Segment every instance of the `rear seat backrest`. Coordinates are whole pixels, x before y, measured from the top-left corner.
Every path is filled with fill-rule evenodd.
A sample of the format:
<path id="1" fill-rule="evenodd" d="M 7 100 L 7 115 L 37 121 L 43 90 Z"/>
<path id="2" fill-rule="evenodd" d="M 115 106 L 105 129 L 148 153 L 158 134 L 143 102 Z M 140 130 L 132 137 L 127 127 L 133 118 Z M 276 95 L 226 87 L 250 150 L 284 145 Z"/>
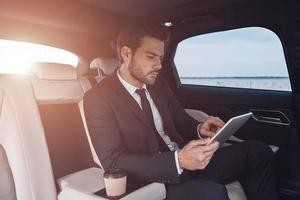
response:
<path id="1" fill-rule="evenodd" d="M 47 147 L 45 139 L 42 125 L 34 96 L 30 82 L 27 76 L 23 75 L 13 75 L 1 74 L 0 79 L 1 113 L 0 118 L 0 143 L 4 149 L 10 166 L 14 181 L 17 199 L 24 200 L 55 200 L 57 195 L 55 190 L 55 186 Z"/>
<path id="2" fill-rule="evenodd" d="M 95 166 L 86 135 L 78 104 L 82 99 L 84 94 L 79 81 L 77 79 L 76 69 L 69 65 L 50 63 L 38 63 L 32 70 L 31 80 L 38 105 L 44 128 L 52 165 L 54 172 L 55 179 L 68 175 L 75 172 Z"/>
<path id="3" fill-rule="evenodd" d="M 16 195 L 14 182 L 10 167 L 8 161 L 5 150 L 4 149 L 2 145 L 0 145 L 0 175 L 1 179 L 0 184 L 0 199 L 3 200 L 16 200 Z"/>
<path id="4" fill-rule="evenodd" d="M 94 58 L 90 64 L 90 69 L 95 70 L 97 70 L 98 75 L 94 77 L 80 77 L 80 82 L 82 89 L 84 93 L 91 89 L 94 85 L 98 83 L 110 73 L 112 73 L 118 66 L 118 60 L 113 58 Z M 79 101 L 79 106 L 81 113 L 84 126 L 92 153 L 95 163 L 96 163 L 100 166 L 102 166 L 98 157 L 91 141 L 90 135 L 87 126 L 84 114 L 83 105 L 83 101 L 81 101 L 80 103 Z"/>
<path id="5" fill-rule="evenodd" d="M 91 62 L 90 67 L 90 69 L 94 69 L 98 71 L 98 76 L 100 77 L 104 77 L 108 75 L 112 74 L 115 69 L 118 68 L 119 64 L 118 60 L 114 58 L 96 58 Z"/>
<path id="6" fill-rule="evenodd" d="M 84 93 L 91 89 L 94 85 L 98 83 L 104 78 L 118 68 L 119 64 L 118 60 L 114 58 L 95 58 L 90 64 L 90 68 L 93 70 L 97 70 L 98 74 L 96 77 L 82 77 L 80 78 L 80 82 L 82 89 Z M 95 163 L 102 167 L 102 166 L 98 157 L 91 141 L 90 135 L 87 126 L 84 113 L 83 106 L 83 101 L 79 101 L 79 106 L 81 113 L 83 122 L 85 130 L 86 131 L 88 140 L 92 153 Z"/>
<path id="7" fill-rule="evenodd" d="M 112 73 L 118 68 L 119 64 L 118 59 L 112 58 L 94 58 L 90 64 L 90 69 L 93 70 L 97 70 L 98 75 L 94 77 L 81 77 L 80 79 L 80 83 L 84 93 L 86 92 L 108 75 Z M 90 146 L 94 160 L 98 165 L 102 167 L 102 166 L 93 146 L 87 126 L 84 113 L 83 106 L 83 101 L 79 102 L 79 106 L 81 113 L 84 126 Z"/>
<path id="8" fill-rule="evenodd" d="M 82 89 L 84 93 L 91 89 L 94 85 L 98 83 L 104 78 L 118 68 L 119 64 L 118 60 L 114 58 L 94 58 L 90 64 L 90 69 L 93 70 L 97 70 L 98 75 L 94 77 L 82 77 L 80 78 L 80 82 Z M 81 101 L 80 103 L 79 101 L 79 106 L 81 113 L 84 126 L 90 146 L 94 160 L 99 166 L 102 166 L 93 146 L 87 126 L 84 114 L 83 105 L 83 101 Z"/>
<path id="9" fill-rule="evenodd" d="M 97 70 L 97 76 L 91 77 L 81 77 L 81 79 L 80 79 L 82 87 L 85 93 L 87 91 L 96 84 L 98 83 L 104 78 L 108 75 L 112 74 L 119 66 L 119 63 L 117 59 L 113 58 L 94 58 L 90 64 L 90 69 L 93 70 Z"/>
<path id="10" fill-rule="evenodd" d="M 79 199 L 84 200 L 88 199 L 92 200 L 105 198 L 95 195 L 96 192 L 104 188 L 103 171 L 104 170 L 90 166 L 93 162 L 93 158 L 90 151 L 83 126 L 84 118 L 82 120 L 79 111 L 82 107 L 81 101 L 83 96 L 83 91 L 79 82 L 74 75 L 75 69 L 71 66 L 55 64 L 39 64 L 33 72 L 34 74 L 31 78 L 31 80 L 39 107 L 43 123 L 55 177 L 61 190 L 58 196 L 59 200 Z M 163 184 L 156 183 L 152 183 L 129 194 L 122 198 L 125 200 L 139 199 L 160 200 L 165 198 L 165 188 Z M 64 75 L 61 74 L 59 79 L 52 76 L 50 70 L 57 70 L 69 73 Z M 70 72 L 69 69 L 56 69 L 59 67 L 66 68 L 70 68 Z"/>

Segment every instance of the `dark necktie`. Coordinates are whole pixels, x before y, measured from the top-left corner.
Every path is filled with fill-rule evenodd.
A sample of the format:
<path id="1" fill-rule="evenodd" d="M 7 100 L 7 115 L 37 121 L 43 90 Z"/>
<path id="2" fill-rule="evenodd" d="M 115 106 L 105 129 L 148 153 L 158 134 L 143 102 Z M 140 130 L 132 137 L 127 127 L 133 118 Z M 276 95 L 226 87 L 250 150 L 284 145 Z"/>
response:
<path id="1" fill-rule="evenodd" d="M 138 89 L 137 88 L 136 93 L 140 96 L 141 100 L 142 109 L 149 122 L 150 122 L 154 129 L 156 130 L 155 124 L 154 121 L 152 112 L 150 104 L 147 98 L 145 93 L 145 89 L 143 87 L 142 89 Z"/>
<path id="2" fill-rule="evenodd" d="M 143 112 L 147 118 L 151 125 L 155 133 L 156 133 L 155 136 L 157 138 L 159 145 L 160 150 L 163 151 L 167 151 L 169 150 L 168 145 L 162 138 L 158 132 L 155 126 L 155 125 L 151 108 L 150 104 L 147 98 L 145 93 L 145 89 L 143 88 L 141 89 L 137 89 L 136 92 L 140 97 L 141 99 L 141 103 Z"/>

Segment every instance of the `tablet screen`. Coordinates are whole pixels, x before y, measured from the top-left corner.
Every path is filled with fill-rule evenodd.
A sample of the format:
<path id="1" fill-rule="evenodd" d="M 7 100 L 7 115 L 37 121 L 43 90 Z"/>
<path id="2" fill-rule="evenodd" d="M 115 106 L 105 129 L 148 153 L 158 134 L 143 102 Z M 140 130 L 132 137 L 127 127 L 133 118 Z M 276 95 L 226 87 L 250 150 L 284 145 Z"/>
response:
<path id="1" fill-rule="evenodd" d="M 220 143 L 220 147 L 223 143 L 225 143 L 227 139 L 235 133 L 251 116 L 253 114 L 250 112 L 245 114 L 233 117 L 213 136 L 207 144 L 209 144 L 215 141 L 217 141 Z"/>

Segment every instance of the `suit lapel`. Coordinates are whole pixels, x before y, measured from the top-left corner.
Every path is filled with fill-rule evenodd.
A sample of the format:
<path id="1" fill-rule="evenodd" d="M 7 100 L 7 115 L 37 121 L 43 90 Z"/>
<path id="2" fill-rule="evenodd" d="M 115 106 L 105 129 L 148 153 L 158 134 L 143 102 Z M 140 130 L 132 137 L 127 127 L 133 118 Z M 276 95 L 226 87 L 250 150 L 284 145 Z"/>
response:
<path id="1" fill-rule="evenodd" d="M 148 128 L 153 131 L 153 129 L 148 120 L 142 111 L 138 104 L 134 99 L 128 92 L 124 87 L 118 78 L 117 74 L 117 70 L 109 77 L 111 78 L 111 82 L 114 88 L 122 97 L 121 99 L 125 101 L 126 102 L 128 106 L 133 112 Z"/>
<path id="2" fill-rule="evenodd" d="M 154 132 L 153 128 L 144 114 L 138 104 L 134 99 L 128 92 L 124 87 L 118 78 L 117 73 L 117 69 L 109 78 L 111 79 L 111 83 L 116 92 L 121 95 L 121 99 L 125 101 L 126 102 L 128 106 L 142 123 L 152 131 L 148 133 Z M 173 131 L 168 127 L 171 127 L 172 120 L 168 114 L 167 115 L 168 111 L 165 109 L 168 109 L 168 105 L 164 103 L 163 98 L 160 98 L 159 93 L 155 87 L 155 86 L 150 86 L 146 88 L 149 92 L 162 118 L 165 130 L 171 139 L 172 141 L 176 141 L 179 145 L 183 144 L 183 140 L 182 137 Z"/>
<path id="3" fill-rule="evenodd" d="M 168 126 L 169 128 L 170 120 L 170 116 L 166 113 L 168 113 L 168 105 L 163 101 L 164 99 L 164 97 L 160 95 L 156 88 L 152 86 L 148 87 L 147 88 L 154 102 L 156 107 L 160 114 L 163 121 L 165 132 L 167 128 Z"/>
<path id="4" fill-rule="evenodd" d="M 162 118 L 163 119 L 167 119 L 168 116 L 166 114 L 167 105 L 164 104 L 163 99 L 164 98 L 159 98 L 159 94 L 158 91 L 155 90 L 155 88 L 150 86 L 151 87 L 147 87 L 147 89 L 149 92 L 160 114 Z M 165 124 L 165 121 L 164 122 Z"/>
<path id="5" fill-rule="evenodd" d="M 169 128 L 170 127 L 172 127 L 172 125 L 171 125 L 173 122 L 168 113 L 170 111 L 166 110 L 168 109 L 168 105 L 164 103 L 163 98 L 164 98 L 163 95 L 159 94 L 158 88 L 160 86 L 149 86 L 151 87 L 147 87 L 147 89 L 149 92 L 160 114 L 163 121 L 164 127 L 164 129 L 169 136 L 171 140 L 176 142 L 180 145 L 184 144 L 183 143 L 183 139 L 176 131 L 176 133 Z"/>

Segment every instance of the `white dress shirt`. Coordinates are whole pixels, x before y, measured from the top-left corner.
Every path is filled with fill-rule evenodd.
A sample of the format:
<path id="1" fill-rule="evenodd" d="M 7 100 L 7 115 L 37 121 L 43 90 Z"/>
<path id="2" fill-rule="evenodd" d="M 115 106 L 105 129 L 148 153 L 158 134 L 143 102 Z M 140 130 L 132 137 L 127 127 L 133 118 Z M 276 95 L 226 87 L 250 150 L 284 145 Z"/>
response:
<path id="1" fill-rule="evenodd" d="M 155 126 L 157 131 L 166 144 L 169 144 L 168 147 L 171 151 L 176 151 L 174 152 L 176 167 L 177 167 L 177 171 L 179 175 L 182 173 L 183 169 L 181 168 L 180 167 L 178 159 L 178 146 L 176 142 L 171 141 L 169 137 L 165 132 L 163 128 L 163 122 L 160 114 L 156 106 L 147 89 L 145 84 L 141 87 L 145 89 L 145 91 L 146 97 L 149 102 L 152 112 Z M 141 88 L 137 88 L 129 83 L 120 76 L 119 72 L 119 70 L 117 74 L 119 79 L 122 84 L 132 97 L 133 97 L 140 107 L 142 110 L 141 100 L 140 96 L 136 93 L 136 90 Z"/>

